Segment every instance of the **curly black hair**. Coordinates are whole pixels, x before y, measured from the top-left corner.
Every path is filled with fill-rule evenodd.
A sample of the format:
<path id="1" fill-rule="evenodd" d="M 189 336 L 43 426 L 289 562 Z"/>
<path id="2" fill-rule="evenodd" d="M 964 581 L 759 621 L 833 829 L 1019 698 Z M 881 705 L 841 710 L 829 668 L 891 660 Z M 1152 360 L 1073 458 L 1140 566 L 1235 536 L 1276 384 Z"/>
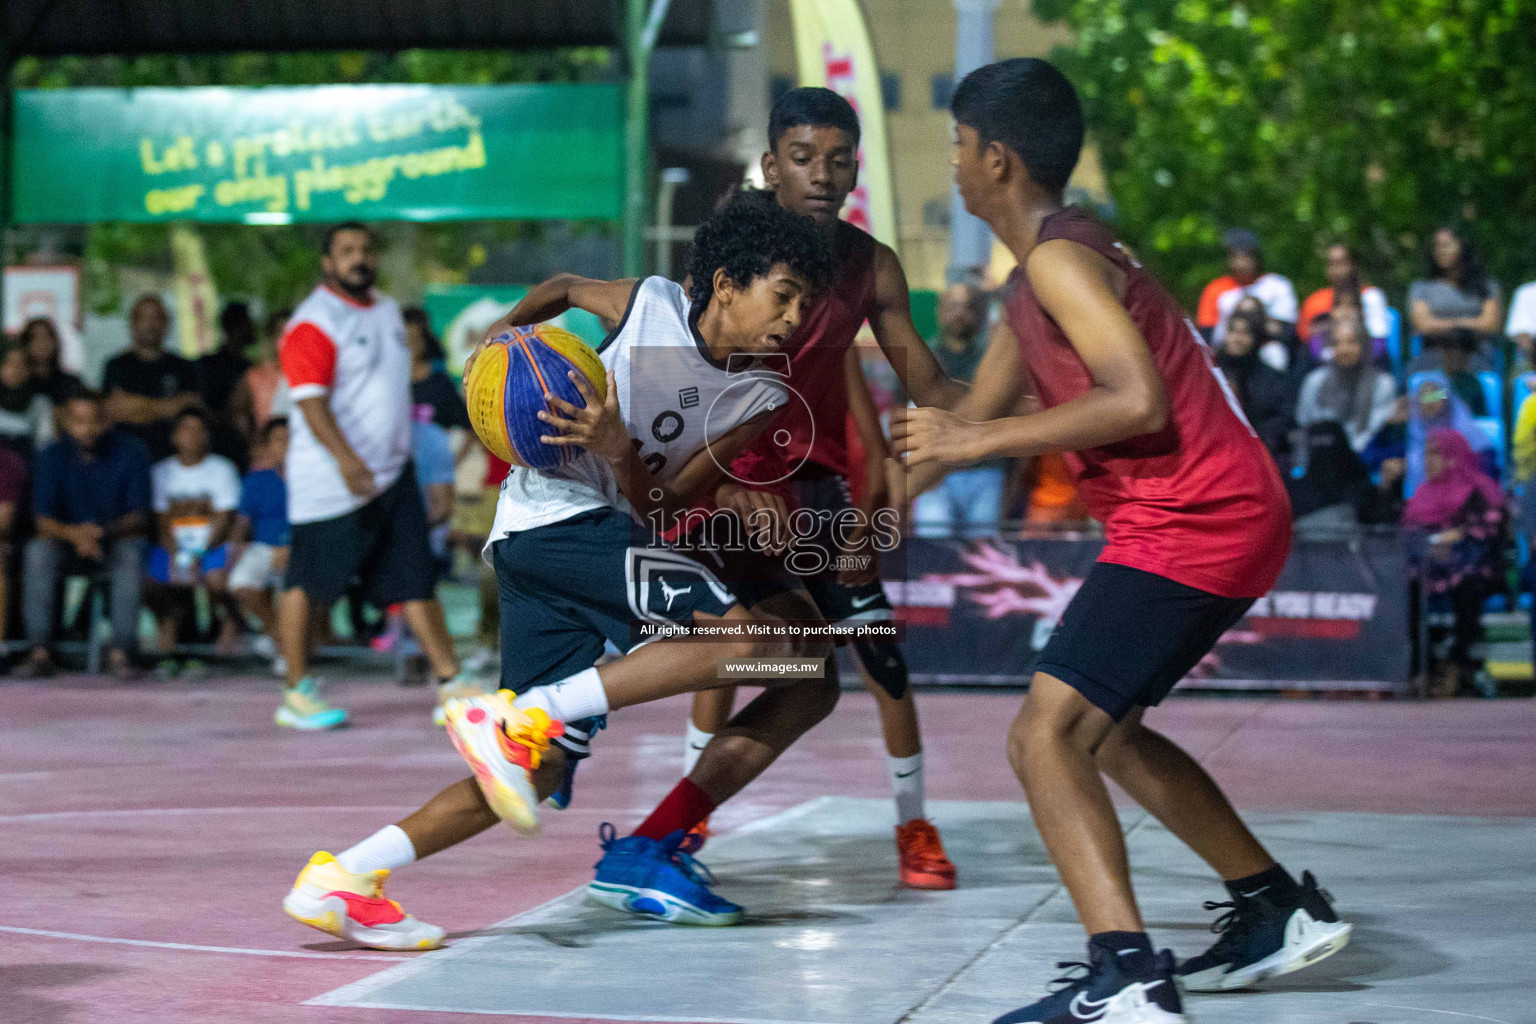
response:
<path id="1" fill-rule="evenodd" d="M 712 297 L 714 272 L 721 268 L 734 283 L 746 287 L 754 279 L 766 276 L 775 265 L 783 264 L 803 279 L 809 289 L 816 289 L 830 280 L 831 258 L 829 244 L 810 218 L 792 213 L 767 196 L 745 191 L 733 197 L 696 230 L 688 264 L 690 300 L 702 309 Z"/>

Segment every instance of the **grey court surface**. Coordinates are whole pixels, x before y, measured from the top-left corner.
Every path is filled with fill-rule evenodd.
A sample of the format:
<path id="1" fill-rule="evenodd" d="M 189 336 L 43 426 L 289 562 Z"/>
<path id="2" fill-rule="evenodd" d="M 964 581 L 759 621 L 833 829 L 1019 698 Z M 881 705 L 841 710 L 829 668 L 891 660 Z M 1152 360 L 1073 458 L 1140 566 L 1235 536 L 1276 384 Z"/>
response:
<path id="1" fill-rule="evenodd" d="M 748 907 L 748 920 L 733 929 L 688 928 L 635 920 L 583 902 L 579 890 L 436 952 L 310 1000 L 311 1004 L 593 1019 L 758 1024 L 981 1024 L 1034 998 L 1057 973 L 1055 961 L 1083 958 L 1083 936 L 1022 803 L 931 803 L 961 876 L 955 893 L 917 893 L 896 887 L 889 801 L 824 797 L 711 842 L 703 857 L 719 878 L 718 892 Z M 1477 1020 L 1521 1024 L 1536 1022 L 1536 944 L 1536 820 L 1322 813 L 1250 815 L 1260 836 L 1292 869 L 1312 868 L 1338 898 L 1338 911 L 1356 926 L 1351 947 L 1321 965 L 1271 983 L 1266 991 L 1189 997 L 1185 1010 L 1200 1024 L 1412 1024 Z M 1225 898 L 1207 870 L 1169 834 L 1137 811 L 1124 814 L 1138 893 L 1155 942 L 1190 956 L 1212 942 L 1201 901 Z"/>

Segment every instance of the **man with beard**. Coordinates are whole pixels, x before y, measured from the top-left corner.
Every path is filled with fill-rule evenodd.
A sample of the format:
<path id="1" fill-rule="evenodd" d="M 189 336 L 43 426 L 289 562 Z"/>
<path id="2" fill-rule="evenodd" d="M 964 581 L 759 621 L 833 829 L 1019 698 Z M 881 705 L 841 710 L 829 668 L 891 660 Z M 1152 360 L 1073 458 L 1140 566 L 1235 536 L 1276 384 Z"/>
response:
<path id="1" fill-rule="evenodd" d="M 393 299 L 374 291 L 378 265 L 376 238 L 366 225 L 350 221 L 327 231 L 322 248 L 323 281 L 296 310 L 279 345 L 279 358 L 295 408 L 286 465 L 291 542 L 285 590 L 279 604 L 278 625 L 287 666 L 287 688 L 274 720 L 280 725 L 302 729 L 330 729 L 346 724 L 346 712 L 325 703 L 308 671 L 311 610 L 328 610 L 357 575 L 366 598 L 379 608 L 399 603 L 438 680 L 440 699 L 480 692 L 462 679 L 441 606 L 434 597 L 435 572 L 425 512 L 410 461 L 411 360 L 400 310 Z"/>

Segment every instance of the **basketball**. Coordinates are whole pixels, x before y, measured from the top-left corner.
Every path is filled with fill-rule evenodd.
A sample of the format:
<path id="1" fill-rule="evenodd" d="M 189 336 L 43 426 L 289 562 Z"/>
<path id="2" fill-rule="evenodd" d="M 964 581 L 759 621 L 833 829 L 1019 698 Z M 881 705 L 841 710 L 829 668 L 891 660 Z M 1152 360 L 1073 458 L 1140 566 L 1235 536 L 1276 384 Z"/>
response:
<path id="1" fill-rule="evenodd" d="M 478 356 L 464 384 L 470 421 L 477 435 L 489 450 L 513 465 L 537 469 L 551 469 L 572 461 L 584 450 L 578 447 L 545 445 L 539 439 L 552 429 L 536 415 L 547 408 L 543 395 L 551 394 L 579 408 L 586 406 L 582 396 L 567 374 L 573 369 L 585 376 L 601 401 L 606 397 L 606 370 L 592 349 L 573 333 L 551 324 L 515 327 L 494 337 Z"/>

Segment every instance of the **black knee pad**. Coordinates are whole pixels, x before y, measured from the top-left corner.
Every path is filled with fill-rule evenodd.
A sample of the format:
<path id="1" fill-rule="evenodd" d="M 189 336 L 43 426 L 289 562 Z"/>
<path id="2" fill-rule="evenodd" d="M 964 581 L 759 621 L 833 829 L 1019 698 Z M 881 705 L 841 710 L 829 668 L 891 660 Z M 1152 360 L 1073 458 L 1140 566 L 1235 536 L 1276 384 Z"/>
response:
<path id="1" fill-rule="evenodd" d="M 893 699 L 900 699 L 907 693 L 909 682 L 907 665 L 898 643 L 890 640 L 854 640 L 853 645 L 854 650 L 870 677 Z"/>

